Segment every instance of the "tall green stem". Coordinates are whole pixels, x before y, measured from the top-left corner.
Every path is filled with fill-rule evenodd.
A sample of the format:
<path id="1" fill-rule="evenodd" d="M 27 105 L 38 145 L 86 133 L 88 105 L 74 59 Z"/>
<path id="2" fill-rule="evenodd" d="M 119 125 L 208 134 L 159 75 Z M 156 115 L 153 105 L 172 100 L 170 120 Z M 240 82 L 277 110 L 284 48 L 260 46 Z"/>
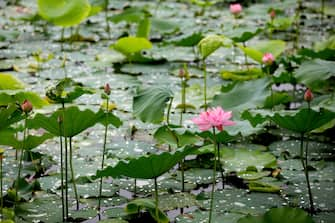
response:
<path id="1" fill-rule="evenodd" d="M 217 151 L 218 163 L 221 176 L 222 182 L 222 189 L 224 189 L 225 180 L 224 171 L 222 167 L 220 155 L 220 145 L 221 144 L 217 143 Z"/>
<path id="2" fill-rule="evenodd" d="M 70 159 L 70 164 L 71 176 L 74 189 L 75 196 L 76 202 L 76 210 L 79 210 L 79 198 L 76 185 L 76 181 L 74 172 L 73 163 L 73 156 L 72 141 L 72 137 L 69 137 L 69 143 L 70 155 L 69 153 Z"/>
<path id="3" fill-rule="evenodd" d="M 246 53 L 244 53 L 244 57 L 245 63 L 247 70 L 249 70 L 248 61 Z M 247 43 L 243 42 L 243 47 L 246 48 L 246 44 Z"/>
<path id="4" fill-rule="evenodd" d="M 66 221 L 68 218 L 69 210 L 68 205 L 69 201 L 68 200 L 68 145 L 66 133 L 65 128 L 66 130 L 65 123 L 66 125 L 65 114 L 65 104 L 66 103 L 62 102 L 63 120 L 63 132 L 65 144 L 65 211 Z"/>
<path id="5" fill-rule="evenodd" d="M 63 222 L 65 219 L 65 208 L 64 191 L 64 175 L 63 170 L 64 172 L 63 159 L 63 148 L 62 131 L 62 121 L 64 120 L 60 119 L 62 120 L 58 120 L 59 126 L 59 131 L 60 149 L 60 159 L 61 165 L 60 169 L 61 177 L 61 191 L 62 209 L 62 216 Z"/>
<path id="6" fill-rule="evenodd" d="M 104 135 L 103 152 L 102 157 L 101 170 L 103 170 L 104 166 L 105 157 L 107 141 L 108 126 L 108 122 L 109 104 L 109 98 L 107 98 L 106 101 L 106 113 L 105 118 L 106 116 L 105 122 L 106 120 L 105 127 Z M 99 193 L 98 208 L 99 212 L 101 211 L 101 206 L 102 188 L 102 179 L 103 179 L 102 177 L 100 178 Z M 99 214 L 99 220 L 101 220 L 101 216 L 100 213 Z"/>
<path id="7" fill-rule="evenodd" d="M 157 177 L 154 178 L 155 195 L 155 211 L 156 219 L 159 219 L 158 206 L 159 206 L 158 193 Z"/>
<path id="8" fill-rule="evenodd" d="M 170 100 L 170 102 L 168 106 L 167 115 L 166 120 L 168 126 L 170 123 L 170 116 L 171 110 L 173 99 L 173 97 L 171 97 Z"/>
<path id="9" fill-rule="evenodd" d="M 27 124 L 28 114 L 25 114 L 24 127 L 23 135 L 22 148 L 20 155 L 20 159 L 19 163 L 17 179 L 16 184 L 16 190 L 15 205 L 16 207 L 18 200 L 18 196 L 19 184 L 21 176 L 21 172 L 23 159 L 23 153 L 25 146 L 26 137 L 27 131 Z"/>
<path id="10" fill-rule="evenodd" d="M 110 38 L 110 28 L 108 18 L 108 12 L 109 0 L 105 0 L 105 17 L 106 27 L 106 31 L 108 35 L 108 38 Z"/>
<path id="11" fill-rule="evenodd" d="M 311 214 L 314 214 L 315 210 L 314 205 L 312 193 L 310 184 L 308 168 L 308 143 L 309 145 L 308 136 L 306 139 L 306 144 L 305 155 L 304 160 L 305 158 L 305 167 L 304 171 L 307 185 L 308 189 L 309 198 L 310 206 L 310 210 Z"/>
<path id="12" fill-rule="evenodd" d="M 2 158 L 3 160 L 3 156 L 1 153 L 0 157 L 1 155 L 0 160 L 0 195 L 1 199 L 0 204 L 1 211 L 0 209 L 1 213 L 0 213 L 1 215 L 1 220 L 3 220 L 4 219 L 3 214 L 3 171 L 2 164 L 3 166 Z"/>
<path id="13" fill-rule="evenodd" d="M 64 33 L 65 29 L 66 28 L 62 27 L 61 32 L 61 41 L 60 39 L 61 43 L 61 52 L 65 51 L 64 50 Z"/>
<path id="14" fill-rule="evenodd" d="M 212 215 L 214 202 L 214 193 L 216 181 L 216 173 L 217 159 L 217 155 L 216 153 L 217 149 L 216 149 L 214 149 L 214 159 L 213 174 L 213 178 L 212 185 L 210 206 L 209 221 L 207 222 L 211 223 L 212 219 Z M 213 128 L 214 139 L 216 138 L 215 128 Z M 214 140 L 215 145 L 216 148 L 217 148 L 218 144 L 217 145 L 216 140 Z"/>
<path id="15" fill-rule="evenodd" d="M 202 62 L 203 64 L 203 69 L 204 87 L 203 91 L 204 97 L 204 107 L 206 111 L 207 109 L 207 71 L 205 59 L 204 58 Z"/>
<path id="16" fill-rule="evenodd" d="M 302 2 L 303 1 L 299 0 L 297 2 L 297 7 L 295 15 L 296 34 L 294 44 L 294 50 L 297 50 L 299 47 L 300 29 L 300 10 L 302 6 Z"/>

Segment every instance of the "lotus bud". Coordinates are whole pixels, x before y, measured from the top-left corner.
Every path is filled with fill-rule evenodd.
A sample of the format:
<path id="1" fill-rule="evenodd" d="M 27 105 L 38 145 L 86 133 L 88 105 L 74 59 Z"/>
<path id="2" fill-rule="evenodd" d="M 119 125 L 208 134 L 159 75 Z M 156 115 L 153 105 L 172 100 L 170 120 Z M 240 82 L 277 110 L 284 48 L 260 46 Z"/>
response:
<path id="1" fill-rule="evenodd" d="M 266 65 L 272 65 L 275 59 L 273 55 L 270 53 L 265 53 L 262 58 L 262 62 Z"/>
<path id="2" fill-rule="evenodd" d="M 109 84 L 107 83 L 104 87 L 104 92 L 108 95 L 112 94 L 111 93 L 111 89 Z"/>
<path id="3" fill-rule="evenodd" d="M 312 91 L 308 88 L 307 88 L 304 95 L 304 100 L 308 102 L 311 102 L 312 101 L 314 97 Z"/>
<path id="4" fill-rule="evenodd" d="M 230 7 L 230 12 L 235 16 L 239 15 L 242 11 L 242 7 L 241 4 L 237 3 L 235 4 L 231 4 Z"/>
<path id="5" fill-rule="evenodd" d="M 179 71 L 178 77 L 179 76 L 181 78 L 185 77 L 185 72 L 183 68 L 182 67 Z"/>
<path id="6" fill-rule="evenodd" d="M 21 107 L 22 111 L 26 113 L 26 114 L 32 111 L 33 107 L 30 101 L 26 99 L 25 99 L 23 103 L 22 102 Z"/>
<path id="7" fill-rule="evenodd" d="M 269 15 L 272 21 L 276 16 L 276 14 L 275 10 L 272 9 L 269 14 Z"/>

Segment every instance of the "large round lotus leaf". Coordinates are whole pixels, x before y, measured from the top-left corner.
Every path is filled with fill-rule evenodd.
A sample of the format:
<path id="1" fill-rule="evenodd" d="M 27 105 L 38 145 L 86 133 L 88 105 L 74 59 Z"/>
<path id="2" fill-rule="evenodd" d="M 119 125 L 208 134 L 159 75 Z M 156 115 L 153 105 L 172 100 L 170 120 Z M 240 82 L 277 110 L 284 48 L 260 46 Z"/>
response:
<path id="1" fill-rule="evenodd" d="M 118 178 L 124 176 L 133 178 L 148 179 L 152 179 L 158 177 L 166 172 L 174 166 L 179 162 L 187 155 L 191 153 L 193 149 L 188 148 L 181 151 L 177 151 L 174 153 L 164 152 L 160 154 L 152 154 L 147 156 L 143 156 L 136 159 L 132 159 L 128 161 L 121 161 L 117 163 L 114 167 L 110 166 L 102 170 L 98 170 L 97 173 L 96 178 L 103 177 L 112 176 L 110 177 Z"/>
<path id="2" fill-rule="evenodd" d="M 44 19 L 57 25 L 65 27 L 77 25 L 83 21 L 90 13 L 91 7 L 88 0 L 38 0 L 38 12 Z"/>
<path id="3" fill-rule="evenodd" d="M 335 118 L 335 112 L 333 112 L 322 109 L 318 112 L 310 109 L 301 109 L 298 113 L 294 112 L 276 113 L 271 119 L 277 124 L 281 127 L 293 131 L 300 133 L 306 133 L 318 128 L 331 121 Z"/>
<path id="4" fill-rule="evenodd" d="M 287 223 L 291 222 L 300 223 L 314 223 L 313 219 L 309 216 L 307 212 L 303 211 L 302 209 L 286 207 L 283 207 L 279 208 L 275 208 L 268 211 L 262 216 L 249 216 L 242 218 L 237 222 L 240 223 Z"/>
<path id="5" fill-rule="evenodd" d="M 225 170 L 229 172 L 234 171 L 245 171 L 248 167 L 252 166 L 256 167 L 259 171 L 266 167 L 272 167 L 276 166 L 276 158 L 270 153 L 252 150 L 244 149 L 233 149 L 225 148 L 221 150 L 221 161 L 223 162 Z"/>
<path id="6" fill-rule="evenodd" d="M 38 114 L 32 119 L 28 120 L 28 127 L 36 129 L 42 128 L 46 130 L 52 134 L 56 136 L 63 135 L 61 136 L 72 137 L 77 135 L 88 128 L 98 123 L 106 124 L 106 115 L 104 111 L 100 110 L 95 113 L 88 109 L 81 111 L 77 106 L 72 106 L 68 107 L 64 110 L 60 109 L 55 112 L 50 116 L 47 116 L 42 114 Z M 112 124 L 118 128 L 122 123 L 120 119 L 109 112 L 108 117 L 108 124 Z M 64 128 L 63 132 L 60 132 L 59 122 L 58 121 L 59 117 L 63 117 L 63 124 Z"/>
<path id="7" fill-rule="evenodd" d="M 193 212 L 181 215 L 176 217 L 176 222 L 179 223 L 191 223 L 208 222 L 209 211 L 196 211 L 194 212 Z M 212 223 L 235 223 L 239 220 L 238 219 L 244 216 L 243 214 L 233 213 L 213 213 Z"/>

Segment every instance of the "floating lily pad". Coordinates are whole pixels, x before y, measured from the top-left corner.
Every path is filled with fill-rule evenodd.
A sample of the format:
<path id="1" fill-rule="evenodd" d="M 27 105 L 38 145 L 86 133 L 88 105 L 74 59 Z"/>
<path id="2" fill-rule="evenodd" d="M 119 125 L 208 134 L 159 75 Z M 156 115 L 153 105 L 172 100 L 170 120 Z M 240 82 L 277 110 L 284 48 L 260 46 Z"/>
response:
<path id="1" fill-rule="evenodd" d="M 243 149 L 233 149 L 223 148 L 221 153 L 220 153 L 222 158 L 221 160 L 223 163 L 225 169 L 230 172 L 231 171 L 245 171 L 248 167 L 252 166 L 256 167 L 259 171 L 263 169 L 264 168 L 272 168 L 276 166 L 277 164 L 276 158 L 270 153 L 253 150 Z"/>

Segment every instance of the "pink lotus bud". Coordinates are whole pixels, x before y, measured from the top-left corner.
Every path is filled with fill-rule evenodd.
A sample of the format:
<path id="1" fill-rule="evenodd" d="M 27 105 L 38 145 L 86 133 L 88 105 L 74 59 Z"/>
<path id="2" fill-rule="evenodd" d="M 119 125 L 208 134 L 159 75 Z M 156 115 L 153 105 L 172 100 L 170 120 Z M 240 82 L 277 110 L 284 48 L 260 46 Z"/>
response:
<path id="1" fill-rule="evenodd" d="M 185 76 L 185 72 L 183 68 L 182 67 L 179 71 L 179 77 L 181 78 Z"/>
<path id="2" fill-rule="evenodd" d="M 241 4 L 237 3 L 235 4 L 230 4 L 230 12 L 235 15 L 237 15 L 241 13 L 242 12 L 242 8 Z"/>
<path id="3" fill-rule="evenodd" d="M 271 10 L 271 13 L 270 11 L 269 15 L 272 21 L 276 16 L 276 14 L 275 10 Z"/>
<path id="4" fill-rule="evenodd" d="M 25 99 L 23 103 L 21 104 L 21 108 L 23 112 L 28 113 L 32 111 L 33 107 L 30 101 L 26 99 Z"/>
<path id="5" fill-rule="evenodd" d="M 111 91 L 110 85 L 107 83 L 104 87 L 104 92 L 108 95 L 110 95 Z"/>
<path id="6" fill-rule="evenodd" d="M 308 88 L 307 88 L 304 95 L 304 100 L 308 102 L 312 101 L 314 97 L 312 91 Z"/>
<path id="7" fill-rule="evenodd" d="M 274 61 L 275 60 L 274 56 L 270 53 L 265 53 L 262 58 L 262 62 L 267 65 L 271 65 Z"/>

